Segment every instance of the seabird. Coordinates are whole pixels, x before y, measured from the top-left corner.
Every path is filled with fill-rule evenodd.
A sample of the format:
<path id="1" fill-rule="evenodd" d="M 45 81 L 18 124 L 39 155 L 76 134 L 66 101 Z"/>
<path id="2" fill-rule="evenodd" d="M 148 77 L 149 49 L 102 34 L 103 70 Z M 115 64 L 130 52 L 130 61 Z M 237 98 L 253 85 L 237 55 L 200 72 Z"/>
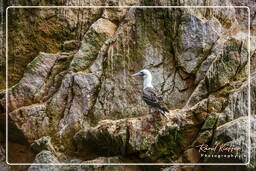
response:
<path id="1" fill-rule="evenodd" d="M 157 109 L 161 114 L 167 118 L 168 117 L 164 114 L 169 111 L 164 107 L 161 106 L 162 98 L 156 95 L 156 94 L 153 87 L 151 81 L 152 83 L 152 76 L 149 70 L 145 69 L 142 70 L 132 75 L 133 76 L 142 76 L 144 80 L 143 84 L 143 88 L 142 97 L 144 101 L 145 101 L 149 108 L 149 114 L 151 109 L 152 108 Z"/>

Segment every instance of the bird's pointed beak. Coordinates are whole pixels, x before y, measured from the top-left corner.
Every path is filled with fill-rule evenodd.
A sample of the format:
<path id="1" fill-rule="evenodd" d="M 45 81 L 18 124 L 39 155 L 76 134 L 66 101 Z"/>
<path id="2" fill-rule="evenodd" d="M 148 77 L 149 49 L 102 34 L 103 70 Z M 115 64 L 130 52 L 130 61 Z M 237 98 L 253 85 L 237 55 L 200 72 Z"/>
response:
<path id="1" fill-rule="evenodd" d="M 138 72 L 132 75 L 133 76 L 140 76 L 140 72 Z"/>

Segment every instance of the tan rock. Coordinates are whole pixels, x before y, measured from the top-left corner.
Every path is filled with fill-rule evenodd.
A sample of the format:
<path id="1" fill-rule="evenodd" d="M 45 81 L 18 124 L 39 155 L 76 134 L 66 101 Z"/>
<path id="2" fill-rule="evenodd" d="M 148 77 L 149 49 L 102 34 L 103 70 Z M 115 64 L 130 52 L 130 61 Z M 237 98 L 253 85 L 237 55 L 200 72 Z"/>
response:
<path id="1" fill-rule="evenodd" d="M 98 52 L 101 48 L 106 40 L 110 38 L 114 33 L 116 29 L 116 25 L 111 22 L 108 20 L 101 18 L 91 25 L 89 29 L 86 33 L 81 43 L 81 47 L 77 53 L 75 54 L 73 59 L 70 65 L 70 69 L 74 71 L 78 71 L 85 70 L 92 62 L 92 61 L 96 59 Z"/>
<path id="2" fill-rule="evenodd" d="M 101 121 L 96 127 L 79 131 L 74 137 L 79 153 L 84 155 L 93 153 L 98 155 L 103 153 L 110 155 L 126 155 L 135 153 L 139 153 L 141 158 L 149 158 L 152 160 L 160 159 L 164 155 L 170 156 L 166 160 L 174 160 L 184 148 L 191 144 L 191 141 L 196 134 L 198 129 L 198 123 L 194 121 L 193 115 L 183 112 L 185 113 L 180 113 L 180 117 L 177 122 L 177 116 L 170 113 L 168 116 L 168 120 L 155 116 L 148 116 L 136 118 L 117 120 L 118 121 L 105 120 Z M 178 113 L 181 111 L 174 111 Z M 153 114 L 157 116 L 157 113 Z"/>
<path id="3" fill-rule="evenodd" d="M 191 148 L 187 150 L 186 150 L 183 155 L 184 161 L 185 162 L 196 163 L 198 162 L 200 158 L 200 154 L 198 150 L 199 149 Z"/>
<path id="4" fill-rule="evenodd" d="M 11 125 L 15 125 L 16 128 L 23 133 L 26 139 L 29 143 L 32 143 L 34 139 L 35 140 L 45 135 L 49 134 L 49 125 L 50 125 L 48 116 L 46 114 L 46 106 L 43 104 L 35 104 L 37 105 L 25 106 L 27 107 L 22 107 L 9 113 L 9 123 Z M 10 134 L 10 138 L 12 138 L 16 139 L 14 132 Z M 22 137 L 22 134 L 18 136 Z M 22 140 L 24 138 L 20 138 L 22 142 Z"/>

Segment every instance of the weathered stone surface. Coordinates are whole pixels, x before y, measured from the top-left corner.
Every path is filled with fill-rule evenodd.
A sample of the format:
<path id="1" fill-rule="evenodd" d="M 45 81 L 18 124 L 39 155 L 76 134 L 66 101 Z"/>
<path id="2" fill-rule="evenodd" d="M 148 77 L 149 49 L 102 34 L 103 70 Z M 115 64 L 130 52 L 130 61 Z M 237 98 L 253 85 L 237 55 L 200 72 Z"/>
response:
<path id="1" fill-rule="evenodd" d="M 102 16 L 107 19 L 115 23 L 117 23 L 121 21 L 125 16 L 126 15 L 129 8 L 108 8 L 104 9 Z M 137 0 L 127 0 L 123 1 L 111 0 L 106 0 L 105 3 L 105 5 L 110 6 L 132 6 L 138 4 L 139 1 Z"/>
<path id="2" fill-rule="evenodd" d="M 172 166 L 164 168 L 160 171 L 175 171 L 179 170 L 179 166 Z"/>
<path id="3" fill-rule="evenodd" d="M 56 53 L 60 50 L 61 45 L 64 41 L 69 40 L 76 39 L 75 34 L 77 32 L 77 28 L 72 30 L 65 18 L 63 19 L 59 9 L 54 8 L 48 9 L 41 8 L 36 10 L 32 9 L 28 10 L 23 8 L 24 9 L 10 9 L 8 10 L 10 18 L 9 32 L 8 49 L 8 72 L 9 70 L 8 83 L 9 87 L 13 86 L 19 82 L 23 76 L 26 66 L 37 56 L 39 52 Z M 2 72 L 0 79 L 2 84 L 1 85 L 1 89 L 5 89 L 5 80 L 4 73 L 6 64 L 5 63 L 5 54 L 1 64 Z M 32 5 L 34 4 L 30 1 L 31 2 L 19 1 L 15 1 L 11 2 L 7 1 L 5 6 L 17 5 L 21 6 Z M 40 5 L 46 5 L 51 2 L 46 2 L 43 4 L 41 0 Z"/>
<path id="4" fill-rule="evenodd" d="M 91 64 L 93 60 L 95 60 L 100 49 L 104 42 L 111 37 L 114 33 L 116 29 L 116 25 L 114 24 L 108 20 L 101 18 L 91 25 L 91 26 L 87 32 L 84 36 L 82 41 L 81 43 L 81 47 L 77 53 L 75 55 L 73 60 L 72 61 L 70 66 L 72 71 L 80 71 L 85 69 Z"/>
<path id="5" fill-rule="evenodd" d="M 44 137 L 43 137 L 34 141 L 31 145 L 31 149 L 32 148 L 34 152 L 38 153 L 44 150 L 50 151 L 54 153 L 55 153 L 55 150 L 53 146 L 52 147 L 51 138 L 48 136 Z"/>
<path id="6" fill-rule="evenodd" d="M 220 116 L 219 125 L 224 123 L 229 122 L 243 116 L 247 116 L 249 115 L 248 100 L 248 82 L 244 82 L 238 89 L 234 90 L 234 92 L 233 93 L 229 95 L 228 100 L 229 103 L 228 104 L 221 114 Z M 252 83 L 250 84 L 254 85 L 256 79 L 255 75 L 251 80 Z M 255 97 L 251 96 L 251 102 L 254 103 L 254 101 Z M 253 109 L 254 108 L 254 104 L 252 104 Z M 251 90 L 254 91 L 254 89 Z"/>
<path id="7" fill-rule="evenodd" d="M 208 130 L 204 131 L 200 133 L 199 134 L 195 140 L 192 145 L 193 147 L 197 147 L 199 145 L 209 143 L 209 142 L 211 139 L 213 135 L 213 130 Z"/>
<path id="8" fill-rule="evenodd" d="M 68 166 L 63 166 L 61 169 L 65 171 L 75 170 L 78 171 L 85 171 L 83 170 L 90 171 L 97 171 L 101 170 L 105 171 L 121 171 L 119 170 L 135 171 L 140 170 L 138 166 L 131 166 L 113 165 L 95 165 L 95 163 L 121 163 L 123 162 L 121 158 L 119 157 L 113 156 L 115 157 L 100 157 L 92 160 L 82 161 L 78 159 L 71 160 L 70 163 L 77 163 L 82 164 L 79 166 L 72 166 L 66 165 Z M 84 164 L 92 164 L 90 165 L 83 165 Z"/>
<path id="9" fill-rule="evenodd" d="M 219 114 L 219 119 L 217 124 L 218 126 L 215 131 L 214 138 L 213 142 L 216 144 L 221 143 L 225 143 L 230 146 L 240 147 L 242 149 L 237 152 L 234 152 L 235 155 L 242 155 L 241 162 L 248 162 L 249 142 L 247 141 L 251 141 L 251 160 L 249 168 L 255 168 L 255 148 L 256 144 L 255 139 L 255 123 L 256 125 L 255 114 L 255 75 L 252 75 L 250 82 L 251 84 L 251 93 L 250 97 L 251 101 L 251 117 L 248 116 L 248 87 L 248 81 L 244 82 L 239 88 L 235 89 L 233 93 L 228 97 L 228 104 L 221 114 Z M 251 128 L 249 128 L 249 122 L 250 122 Z M 251 133 L 249 138 L 249 129 Z"/>
<path id="10" fill-rule="evenodd" d="M 213 129 L 217 121 L 218 117 L 217 115 L 219 114 L 214 113 L 210 113 L 207 115 L 209 115 L 205 120 L 203 125 L 201 129 L 201 130 L 205 131 L 203 130 Z"/>
<path id="11" fill-rule="evenodd" d="M 242 77 L 246 77 L 245 69 L 246 69 L 246 65 L 248 58 L 248 52 L 245 44 L 241 41 L 234 39 L 230 39 L 226 41 L 225 41 L 222 48 L 220 49 L 219 50 L 218 54 L 207 71 L 204 79 L 200 81 L 197 87 L 193 93 L 190 97 L 186 105 L 188 106 L 192 106 L 208 96 L 212 93 L 217 91 L 223 88 L 239 77 L 239 74 L 244 74 L 245 76 Z"/>
<path id="12" fill-rule="evenodd" d="M 51 171 L 57 171 L 62 170 L 61 167 L 63 166 L 54 165 L 56 166 L 52 165 L 49 164 L 53 163 L 51 164 L 58 163 L 59 163 L 58 159 L 49 151 L 43 150 L 45 151 L 43 151 L 36 155 L 36 158 L 33 163 L 39 163 L 37 164 L 42 163 L 46 164 L 48 163 L 49 165 L 31 165 L 28 170 L 29 171 L 36 171 L 34 170 L 41 171 L 46 171 L 44 170 Z"/>
<path id="13" fill-rule="evenodd" d="M 197 163 L 198 162 L 200 158 L 200 154 L 197 149 L 194 149 L 193 148 L 186 150 L 184 153 L 183 160 L 184 160 L 183 162 Z"/>
<path id="14" fill-rule="evenodd" d="M 248 64 L 246 10 L 228 9 L 149 9 L 127 8 L 105 9 L 101 8 L 89 9 L 64 9 L 58 14 L 68 30 L 73 36 L 62 40 L 67 51 L 54 54 L 40 53 L 28 67 L 26 72 L 18 84 L 9 89 L 9 99 L 10 139 L 31 146 L 38 154 L 34 162 L 70 162 L 74 163 L 121 162 L 199 162 L 196 146 L 203 144 L 214 144 L 220 142 L 237 145 L 245 143 L 241 146 L 244 152 L 248 151 L 246 131 L 246 118 L 248 111 L 248 95 L 247 70 Z M 153 73 L 153 84 L 166 103 L 170 111 L 168 119 L 161 118 L 156 112 L 152 115 L 148 115 L 146 104 L 141 100 L 141 80 L 133 78 L 129 75 L 143 68 L 147 68 Z M 109 170 L 142 169 L 125 167 L 99 166 L 31 166 L 30 170 Z M 232 1 L 219 2 L 189 1 L 158 1 L 141 1 L 139 5 L 160 5 L 164 4 L 173 5 L 181 4 L 188 5 L 240 5 Z M 89 2 L 72 0 L 55 2 L 66 5 L 132 5 L 138 2 L 132 0 L 124 1 L 101 1 L 93 0 Z M 38 13 L 42 21 L 47 20 L 53 21 L 57 14 L 54 10 L 45 10 Z M 255 74 L 252 71 L 251 99 L 251 113 L 255 114 Z M 5 92 L 1 90 L 0 95 L 1 102 L 0 115 L 1 124 L 5 119 Z M 173 167 L 169 169 L 191 170 L 195 167 Z M 255 70 L 253 50 L 252 46 L 251 71 Z M 82 41 L 77 53 L 74 45 L 81 38 Z M 43 32 L 50 37 L 52 28 L 48 30 L 43 28 Z M 253 164 L 247 167 L 255 168 L 255 159 L 251 156 Z M 255 142 L 252 138 L 252 154 L 255 150 Z M 31 22 L 37 23 L 36 17 L 31 16 Z M 252 131 L 255 127 L 255 121 L 251 120 Z M 208 162 L 203 159 L 199 161 Z"/>
<path id="15" fill-rule="evenodd" d="M 92 110 L 92 114 L 95 121 L 102 119 L 111 118 L 122 118 L 128 116 L 136 116 L 140 114 L 146 108 L 139 109 L 138 106 L 133 106 L 134 102 L 140 102 L 140 92 L 134 92 L 134 84 L 137 89 L 137 87 L 135 84 L 135 80 L 129 76 L 130 74 L 129 72 L 133 65 L 137 65 L 136 62 L 131 59 L 133 54 L 129 49 L 133 47 L 130 36 L 133 36 L 133 32 L 132 28 L 135 21 L 134 15 L 134 10 L 130 10 L 126 17 L 127 22 L 121 23 L 116 32 L 111 40 L 107 42 L 108 48 L 104 57 L 103 56 L 103 61 L 106 66 L 104 72 L 102 76 L 101 85 L 98 92 L 96 101 L 94 106 Z M 131 96 L 132 93 L 135 96 Z"/>
<path id="16" fill-rule="evenodd" d="M 253 116 L 250 121 L 251 123 L 251 128 L 250 132 L 251 130 L 250 134 L 251 146 L 250 153 L 251 151 L 250 157 L 251 155 L 250 161 L 249 168 L 254 169 L 256 164 L 256 140 L 255 142 L 256 137 L 254 133 L 256 129 L 256 120 L 255 113 L 253 113 Z"/>
<path id="17" fill-rule="evenodd" d="M 234 155 L 240 156 L 239 158 L 242 162 L 247 163 L 249 159 L 248 158 L 248 153 L 250 149 L 248 141 L 250 140 L 249 134 L 249 130 L 250 128 L 248 124 L 248 117 L 244 116 L 246 117 L 241 117 L 237 119 L 220 126 L 215 130 L 214 139 L 213 138 L 214 145 L 223 144 L 224 144 L 230 147 L 237 147 L 241 149 L 237 150 L 231 151 Z M 255 143 L 253 139 L 251 142 L 253 147 L 255 147 Z M 256 119 L 252 118 L 251 117 L 251 122 L 254 123 Z M 224 150 L 223 151 L 224 154 L 228 154 L 228 152 Z"/>
<path id="18" fill-rule="evenodd" d="M 209 52 L 209 56 L 207 56 L 207 58 L 201 63 L 200 67 L 197 72 L 196 75 L 196 83 L 200 83 L 198 82 L 201 81 L 204 77 L 209 68 L 216 57 L 219 56 L 223 48 L 223 45 L 219 43 L 215 43 L 217 44 L 214 44 L 211 50 L 211 52 Z"/>
<path id="19" fill-rule="evenodd" d="M 251 102 L 250 100 L 251 104 L 251 113 L 252 115 L 256 115 L 256 100 L 255 102 L 256 96 L 256 83 L 255 85 L 256 80 L 256 76 L 255 74 L 251 74 L 251 79 L 250 84 L 251 82 L 250 87 L 250 94 Z"/>
<path id="20" fill-rule="evenodd" d="M 6 161 L 5 154 L 5 147 L 3 146 L 2 145 L 3 142 L 1 142 L 0 147 L 0 170 L 3 171 L 8 171 L 9 166 L 7 165 L 5 161 Z M 1 134 L 1 138 L 5 138 L 2 136 Z"/>
<path id="21" fill-rule="evenodd" d="M 29 143 L 33 143 L 33 140 L 37 139 L 45 135 L 49 134 L 49 125 L 50 127 L 49 119 L 46 114 L 46 106 L 43 104 L 34 104 L 36 105 L 22 107 L 9 113 L 9 120 L 11 121 L 10 124 L 14 124 L 19 130 L 21 130 L 24 135 Z M 10 138 L 12 138 L 12 134 L 10 131 Z"/>
<path id="22" fill-rule="evenodd" d="M 18 84 L 17 84 L 8 90 L 8 111 L 10 112 L 20 107 L 29 105 L 36 102 L 34 99 L 34 97 L 37 92 L 43 85 L 46 81 L 51 71 L 51 70 L 55 63 L 58 57 L 58 55 L 54 54 L 40 53 L 27 67 L 23 77 Z M 1 105 L 5 106 L 4 96 L 3 98 L 2 96 Z"/>
<path id="23" fill-rule="evenodd" d="M 59 18 L 63 20 L 68 23 L 67 26 L 71 31 L 72 34 L 76 40 L 80 41 L 81 39 L 88 30 L 91 25 L 98 19 L 100 18 L 103 11 L 103 8 L 89 8 L 85 11 L 84 8 L 62 8 L 58 11 L 60 16 Z M 100 6 L 105 4 L 105 0 L 104 1 L 94 0 L 87 1 L 85 0 L 80 1 L 72 0 L 66 1 L 58 0 L 58 5 L 69 6 Z"/>
<path id="24" fill-rule="evenodd" d="M 151 115 L 143 117 L 128 119 L 124 119 L 115 121 L 107 120 L 102 121 L 94 128 L 82 130 L 75 135 L 74 139 L 77 145 L 78 152 L 84 155 L 94 153 L 98 155 L 104 155 L 108 156 L 115 155 L 130 155 L 135 153 L 139 153 L 140 158 L 163 161 L 170 161 L 175 160 L 182 150 L 190 144 L 192 139 L 187 137 L 193 137 L 197 134 L 198 128 L 200 125 L 200 121 L 195 120 L 193 113 L 188 111 L 171 111 L 168 116 L 168 120 L 161 118 L 161 116 L 156 117 Z"/>
<path id="25" fill-rule="evenodd" d="M 180 21 L 181 23 L 179 26 L 179 38 L 177 44 L 177 49 L 175 49 L 176 58 L 178 65 L 182 67 L 187 73 L 195 73 L 197 69 L 202 62 L 207 56 L 210 52 L 212 47 L 218 38 L 218 33 L 214 30 L 213 30 L 210 22 L 206 22 L 204 23 L 198 18 L 190 14 L 185 14 L 181 17 Z"/>
<path id="26" fill-rule="evenodd" d="M 245 43 L 238 40 L 232 39 L 224 43 L 222 54 L 216 58 L 216 59 L 212 65 L 207 72 L 206 77 L 207 84 L 208 86 L 209 92 L 212 92 L 217 90 L 225 86 L 237 76 L 237 73 L 241 72 L 241 71 L 245 66 L 247 62 L 248 58 L 248 52 Z"/>
<path id="27" fill-rule="evenodd" d="M 107 9 L 104 9 L 102 16 L 104 18 L 109 20 L 113 22 L 119 22 L 124 17 L 128 10 L 127 8 L 111 8 Z"/>
<path id="28" fill-rule="evenodd" d="M 48 104 L 49 112 L 53 115 L 59 114 L 58 118 L 59 120 L 58 126 L 59 124 L 58 133 L 61 136 L 67 133 L 67 134 L 74 129 L 80 128 L 83 123 L 83 119 L 88 113 L 93 104 L 94 99 L 93 94 L 96 89 L 99 82 L 98 77 L 93 74 L 76 73 L 74 74 L 67 74 L 63 80 L 61 86 L 58 91 L 50 100 Z"/>
<path id="29" fill-rule="evenodd" d="M 70 41 L 66 41 L 64 42 L 62 47 L 63 51 L 69 51 L 74 50 L 79 48 L 80 42 L 76 40 L 68 40 Z"/>

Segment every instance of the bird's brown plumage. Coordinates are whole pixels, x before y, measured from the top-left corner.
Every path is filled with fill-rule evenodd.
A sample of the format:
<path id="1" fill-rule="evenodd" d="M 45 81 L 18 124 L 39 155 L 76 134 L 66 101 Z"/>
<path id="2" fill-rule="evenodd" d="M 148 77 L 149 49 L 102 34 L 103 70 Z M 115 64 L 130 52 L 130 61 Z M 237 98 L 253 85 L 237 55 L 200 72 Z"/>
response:
<path id="1" fill-rule="evenodd" d="M 144 89 L 143 88 L 142 97 L 143 99 L 150 108 L 154 108 L 158 110 L 160 113 L 164 115 L 165 112 L 169 112 L 168 111 L 165 107 L 162 107 L 162 98 L 157 96 L 156 93 L 155 93 L 153 88 L 149 87 L 148 87 Z"/>

